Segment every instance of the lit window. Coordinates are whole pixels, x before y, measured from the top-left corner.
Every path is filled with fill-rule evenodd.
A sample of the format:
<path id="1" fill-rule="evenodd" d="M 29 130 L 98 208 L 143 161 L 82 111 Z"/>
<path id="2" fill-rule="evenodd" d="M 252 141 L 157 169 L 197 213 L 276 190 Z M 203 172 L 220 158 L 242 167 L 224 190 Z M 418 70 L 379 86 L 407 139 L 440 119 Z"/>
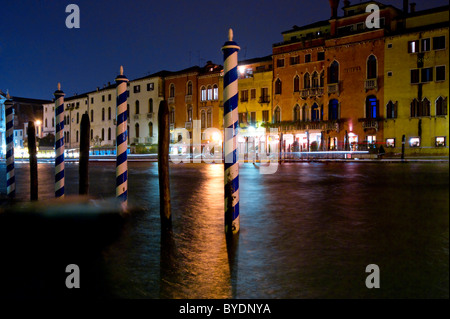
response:
<path id="1" fill-rule="evenodd" d="M 390 138 L 386 139 L 386 147 L 389 148 L 395 148 L 395 138 Z"/>
<path id="2" fill-rule="evenodd" d="M 218 86 L 215 84 L 213 87 L 213 100 L 218 100 L 219 98 Z"/>
<path id="3" fill-rule="evenodd" d="M 201 89 L 201 101 L 206 101 L 207 96 L 206 89 L 207 88 L 203 87 Z"/>
<path id="4" fill-rule="evenodd" d="M 430 47 L 431 45 L 430 38 L 425 38 L 427 39 L 422 39 L 421 42 L 422 52 L 430 51 L 431 48 Z"/>
<path id="5" fill-rule="evenodd" d="M 368 144 L 375 144 L 376 142 L 376 136 L 374 135 L 370 135 L 372 136 L 367 136 L 367 140 Z"/>
<path id="6" fill-rule="evenodd" d="M 207 94 L 207 98 L 208 100 L 212 100 L 212 90 L 211 86 L 208 86 Z"/>
<path id="7" fill-rule="evenodd" d="M 419 41 L 417 40 L 415 41 L 409 41 L 408 44 L 408 53 L 418 53 L 419 51 Z"/>
<path id="8" fill-rule="evenodd" d="M 411 137 L 409 141 L 410 147 L 420 147 L 420 138 L 418 137 Z"/>
<path id="9" fill-rule="evenodd" d="M 436 137 L 435 143 L 436 147 L 445 147 L 446 145 L 446 137 L 444 136 L 438 136 L 440 137 Z"/>

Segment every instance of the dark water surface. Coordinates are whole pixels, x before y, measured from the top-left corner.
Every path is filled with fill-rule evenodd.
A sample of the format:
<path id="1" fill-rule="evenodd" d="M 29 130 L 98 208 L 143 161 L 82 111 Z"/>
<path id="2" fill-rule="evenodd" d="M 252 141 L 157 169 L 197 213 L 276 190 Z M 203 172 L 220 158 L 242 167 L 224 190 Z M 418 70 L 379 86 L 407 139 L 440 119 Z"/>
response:
<path id="1" fill-rule="evenodd" d="M 104 297 L 139 298 L 449 298 L 449 163 L 372 164 L 364 163 L 302 163 L 283 164 L 274 175 L 263 175 L 251 164 L 242 164 L 240 171 L 240 212 L 241 230 L 230 261 L 224 234 L 223 219 L 223 165 L 182 164 L 170 166 L 173 225 L 173 236 L 162 240 L 160 231 L 157 163 L 129 162 L 129 204 L 143 209 L 130 217 L 120 238 L 104 251 L 98 280 Z M 90 194 L 101 199 L 115 196 L 115 167 L 113 163 L 90 163 Z M 39 200 L 53 198 L 54 190 L 53 164 L 39 164 Z M 25 201 L 29 200 L 28 163 L 16 163 L 17 197 Z M 66 195 L 78 193 L 78 164 L 66 163 Z M 366 267 L 370 264 L 378 264 L 381 275 L 381 289 L 369 289 L 365 287 Z M 5 173 L 0 179 L 1 193 L 5 193 Z M 0 172 L 5 172 L 5 164 L 0 163 Z"/>

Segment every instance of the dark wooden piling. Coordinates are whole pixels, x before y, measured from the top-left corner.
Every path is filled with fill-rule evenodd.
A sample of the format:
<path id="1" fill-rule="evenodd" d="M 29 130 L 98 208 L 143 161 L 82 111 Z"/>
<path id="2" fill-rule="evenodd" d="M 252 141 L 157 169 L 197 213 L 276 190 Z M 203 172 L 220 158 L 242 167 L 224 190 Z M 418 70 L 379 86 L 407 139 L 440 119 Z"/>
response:
<path id="1" fill-rule="evenodd" d="M 29 154 L 30 174 L 30 197 L 31 201 L 36 201 L 38 198 L 38 182 L 37 167 L 36 144 L 36 134 L 34 122 L 30 121 L 28 123 L 27 135 L 28 137 L 28 150 Z"/>
<path id="2" fill-rule="evenodd" d="M 170 192 L 169 169 L 169 145 L 170 141 L 169 122 L 169 111 L 167 101 L 164 100 L 160 102 L 158 114 L 158 171 L 159 179 L 160 201 L 160 209 L 161 225 L 163 229 L 171 229 L 171 213 Z"/>
<path id="3" fill-rule="evenodd" d="M 80 125 L 80 144 L 79 167 L 79 195 L 87 195 L 89 192 L 89 158 L 90 136 L 90 126 L 89 115 L 85 113 L 82 117 Z"/>

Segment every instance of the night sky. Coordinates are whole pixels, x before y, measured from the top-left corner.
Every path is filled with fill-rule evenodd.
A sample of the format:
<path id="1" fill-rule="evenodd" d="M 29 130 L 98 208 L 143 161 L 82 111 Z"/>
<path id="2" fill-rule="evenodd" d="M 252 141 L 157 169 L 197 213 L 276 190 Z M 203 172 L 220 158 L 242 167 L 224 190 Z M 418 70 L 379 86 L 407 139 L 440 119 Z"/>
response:
<path id="1" fill-rule="evenodd" d="M 330 18 L 329 0 L 306 1 L 294 0 L 241 0 L 215 1 L 194 0 L 190 1 L 172 0 L 157 1 L 147 0 L 112 1 L 108 0 L 43 1 L 33 0 L 2 1 L 0 17 L 0 89 L 15 96 L 43 99 L 51 99 L 59 81 L 67 96 L 92 90 L 114 80 L 122 64 L 128 78 L 133 79 L 163 70 L 178 70 L 194 65 L 202 65 L 209 60 L 223 65 L 221 47 L 227 39 L 228 28 L 233 28 L 236 42 L 241 46 L 239 60 L 271 55 L 272 44 L 282 41 L 281 32 L 288 30 L 294 25 L 303 25 Z M 81 9 L 80 29 L 67 29 L 65 23 L 67 15 L 64 8 L 74 2 Z M 448 4 L 445 0 L 417 1 L 416 11 Z M 381 1 L 401 8 L 403 0 Z"/>

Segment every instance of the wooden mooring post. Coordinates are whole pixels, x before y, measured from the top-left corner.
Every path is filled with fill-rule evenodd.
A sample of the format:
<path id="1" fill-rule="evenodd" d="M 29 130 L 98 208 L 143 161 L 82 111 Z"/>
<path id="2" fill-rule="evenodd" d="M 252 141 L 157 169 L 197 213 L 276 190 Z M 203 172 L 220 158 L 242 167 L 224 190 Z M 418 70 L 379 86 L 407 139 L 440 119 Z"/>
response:
<path id="1" fill-rule="evenodd" d="M 30 169 L 30 197 L 31 201 L 38 201 L 38 178 L 37 167 L 36 144 L 36 135 L 35 126 L 33 121 L 29 121 L 27 130 L 28 142 L 29 161 Z"/>

